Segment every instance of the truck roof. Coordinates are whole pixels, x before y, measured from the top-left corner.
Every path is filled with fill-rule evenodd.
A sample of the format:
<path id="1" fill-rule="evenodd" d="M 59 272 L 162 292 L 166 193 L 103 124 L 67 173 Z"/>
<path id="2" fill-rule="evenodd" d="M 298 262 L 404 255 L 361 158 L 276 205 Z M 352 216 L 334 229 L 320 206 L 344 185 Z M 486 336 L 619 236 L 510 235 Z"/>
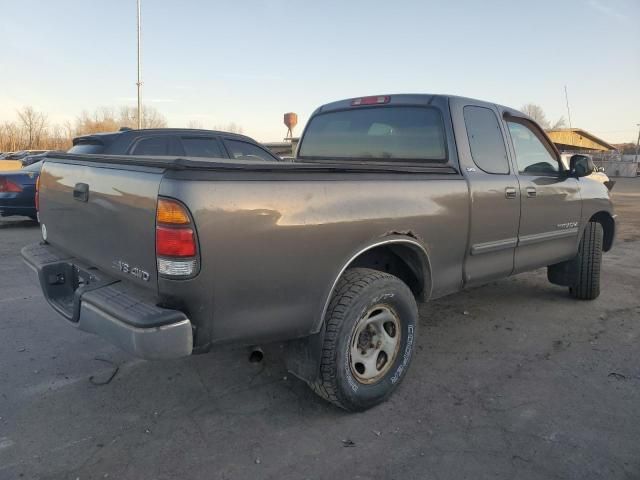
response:
<path id="1" fill-rule="evenodd" d="M 469 100 L 476 104 L 496 105 L 503 109 L 520 116 L 529 118 L 523 113 L 508 107 L 491 102 L 472 98 L 446 94 L 410 93 L 403 93 L 401 94 L 387 94 L 349 98 L 325 104 L 316 109 L 313 113 L 313 115 L 323 112 L 350 108 L 353 106 L 353 102 L 358 100 L 378 98 L 385 99 L 378 104 L 395 105 L 428 105 L 432 104 L 435 98 L 442 98 L 448 100 L 455 98 Z M 370 105 L 375 106 L 375 102 Z"/>
<path id="2" fill-rule="evenodd" d="M 177 128 L 161 128 L 139 129 L 132 129 L 124 128 L 119 131 L 111 132 L 102 132 L 78 136 L 73 139 L 73 145 L 93 139 L 97 140 L 104 144 L 110 144 L 117 140 L 124 138 L 133 138 L 139 136 L 151 134 L 180 135 L 188 134 L 195 135 L 219 135 L 247 140 L 253 143 L 256 141 L 245 135 L 222 131 L 201 129 Z"/>

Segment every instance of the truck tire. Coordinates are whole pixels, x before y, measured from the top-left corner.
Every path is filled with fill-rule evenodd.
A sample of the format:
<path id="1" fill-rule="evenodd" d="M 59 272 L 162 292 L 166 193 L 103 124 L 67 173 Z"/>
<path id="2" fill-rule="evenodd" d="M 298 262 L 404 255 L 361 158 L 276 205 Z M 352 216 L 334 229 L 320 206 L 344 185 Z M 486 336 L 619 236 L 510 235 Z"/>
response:
<path id="1" fill-rule="evenodd" d="M 348 411 L 359 411 L 367 409 L 384 401 L 397 387 L 405 376 L 415 348 L 418 313 L 416 301 L 409 287 L 397 277 L 380 271 L 364 268 L 347 269 L 337 284 L 325 318 L 325 334 L 321 353 L 319 377 L 311 386 L 318 395 Z"/>
<path id="2" fill-rule="evenodd" d="M 603 234 L 603 229 L 601 224 L 597 222 L 589 222 L 586 227 L 582 238 L 580 244 L 575 266 L 576 270 L 573 284 L 569 288 L 570 293 L 574 298 L 586 300 L 592 300 L 598 297 L 600 293 L 600 275 L 602 256 Z"/>

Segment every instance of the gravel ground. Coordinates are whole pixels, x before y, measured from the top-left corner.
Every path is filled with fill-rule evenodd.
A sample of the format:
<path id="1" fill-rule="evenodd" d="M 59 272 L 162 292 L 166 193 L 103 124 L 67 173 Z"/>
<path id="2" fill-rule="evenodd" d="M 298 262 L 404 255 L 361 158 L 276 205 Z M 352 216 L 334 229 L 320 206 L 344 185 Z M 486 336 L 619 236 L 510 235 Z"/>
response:
<path id="1" fill-rule="evenodd" d="M 640 302 L 637 291 L 640 281 L 640 179 L 619 179 L 614 191 L 621 225 L 616 246 L 604 259 L 602 296 L 592 303 L 572 300 L 564 289 L 549 284 L 543 269 L 456 294 L 422 306 L 417 353 L 407 378 L 389 402 L 362 414 L 347 414 L 323 402 L 284 369 L 277 345 L 267 349 L 264 362 L 250 365 L 245 349 L 229 348 L 172 362 L 146 362 L 130 357 L 96 337 L 75 330 L 51 311 L 18 255 L 22 245 L 39 239 L 38 224 L 24 220 L 0 220 L 0 479 L 175 479 L 196 478 L 219 479 L 344 479 L 628 479 L 640 479 Z"/>

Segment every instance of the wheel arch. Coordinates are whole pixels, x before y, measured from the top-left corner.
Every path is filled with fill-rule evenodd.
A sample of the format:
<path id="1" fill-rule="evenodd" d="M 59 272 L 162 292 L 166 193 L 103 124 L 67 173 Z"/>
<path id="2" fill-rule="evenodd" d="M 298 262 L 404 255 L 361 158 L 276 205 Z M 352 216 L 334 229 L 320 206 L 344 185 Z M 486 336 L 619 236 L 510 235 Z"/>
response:
<path id="1" fill-rule="evenodd" d="M 345 271 L 351 267 L 364 267 L 386 272 L 397 276 L 406 283 L 418 301 L 426 302 L 431 295 L 432 287 L 432 276 L 431 263 L 425 246 L 416 238 L 402 235 L 395 235 L 377 241 L 361 248 L 348 257 L 334 278 L 331 287 L 325 295 L 322 313 L 314 326 L 313 333 L 318 332 L 321 328 L 335 288 Z"/>
<path id="2" fill-rule="evenodd" d="M 597 222 L 601 224 L 603 229 L 604 234 L 603 243 L 603 251 L 607 252 L 612 248 L 615 235 L 615 221 L 613 216 L 609 212 L 605 211 L 600 211 L 590 216 L 589 222 Z"/>

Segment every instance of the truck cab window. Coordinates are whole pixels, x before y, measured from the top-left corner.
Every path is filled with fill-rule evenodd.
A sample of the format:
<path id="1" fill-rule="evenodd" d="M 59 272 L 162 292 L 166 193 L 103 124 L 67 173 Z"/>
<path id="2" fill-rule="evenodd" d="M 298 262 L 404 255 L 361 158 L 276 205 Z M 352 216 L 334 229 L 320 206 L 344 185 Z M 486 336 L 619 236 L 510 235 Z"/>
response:
<path id="1" fill-rule="evenodd" d="M 299 146 L 299 158 L 310 160 L 360 160 L 394 162 L 432 162 L 443 163 L 447 162 L 446 139 L 442 115 L 438 109 L 430 107 L 394 106 L 354 108 L 317 114 L 311 119 Z"/>
<path id="2" fill-rule="evenodd" d="M 217 139 L 210 137 L 182 137 L 181 140 L 186 156 L 195 157 L 219 158 L 223 158 L 227 157 L 223 153 L 220 145 Z"/>
<path id="3" fill-rule="evenodd" d="M 165 136 L 155 136 L 153 137 L 143 138 L 136 143 L 131 153 L 132 155 L 151 156 L 165 156 L 170 154 L 169 149 L 169 139 Z"/>
<path id="4" fill-rule="evenodd" d="M 475 106 L 466 106 L 464 109 L 464 119 L 472 157 L 474 162 L 479 168 L 488 173 L 495 174 L 508 174 L 510 170 L 505 145 L 496 114 L 488 108 Z"/>
<path id="5" fill-rule="evenodd" d="M 277 160 L 259 147 L 246 142 L 226 139 L 225 144 L 230 154 L 231 158 L 237 159 L 254 160 L 274 161 Z"/>
<path id="6" fill-rule="evenodd" d="M 507 121 L 508 127 L 515 151 L 518 168 L 520 173 L 539 174 L 555 174 L 560 171 L 559 163 L 554 154 L 550 149 L 551 147 L 545 144 L 533 130 L 523 123 L 512 121 Z"/>

